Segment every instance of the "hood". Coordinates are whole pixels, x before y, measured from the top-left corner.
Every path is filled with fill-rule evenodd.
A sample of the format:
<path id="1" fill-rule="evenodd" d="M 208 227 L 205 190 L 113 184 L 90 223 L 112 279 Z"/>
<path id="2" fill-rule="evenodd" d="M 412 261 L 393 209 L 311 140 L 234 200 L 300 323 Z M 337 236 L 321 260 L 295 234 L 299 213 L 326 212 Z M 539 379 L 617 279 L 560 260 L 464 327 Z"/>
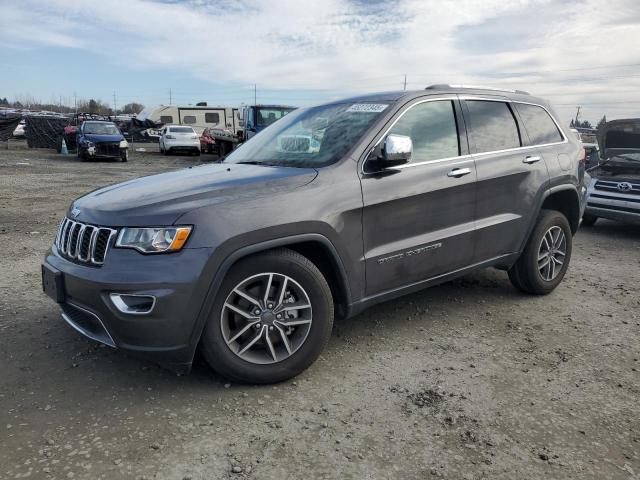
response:
<path id="1" fill-rule="evenodd" d="M 600 155 L 603 160 L 610 160 L 606 163 L 614 166 L 619 164 L 623 166 L 638 164 L 640 167 L 640 162 L 632 160 L 628 161 L 618 156 L 623 155 L 627 155 L 631 157 L 640 159 L 640 118 L 636 119 L 624 119 L 607 122 L 600 130 L 598 136 L 598 142 L 600 150 Z"/>
<path id="2" fill-rule="evenodd" d="M 150 176 L 105 187 L 94 191 L 76 200 L 69 209 L 68 216 L 87 223 L 106 226 L 152 226 L 171 225 L 183 214 L 197 208 L 228 203 L 243 199 L 280 193 L 308 184 L 317 176 L 317 170 L 310 168 L 272 167 L 253 165 L 231 164 L 213 164 Z M 74 217 L 70 215 L 72 210 L 77 213 L 77 208 L 81 212 Z"/>
<path id="3" fill-rule="evenodd" d="M 115 142 L 123 140 L 125 138 L 121 135 L 112 135 L 90 134 L 83 134 L 83 138 L 94 143 L 101 142 Z"/>

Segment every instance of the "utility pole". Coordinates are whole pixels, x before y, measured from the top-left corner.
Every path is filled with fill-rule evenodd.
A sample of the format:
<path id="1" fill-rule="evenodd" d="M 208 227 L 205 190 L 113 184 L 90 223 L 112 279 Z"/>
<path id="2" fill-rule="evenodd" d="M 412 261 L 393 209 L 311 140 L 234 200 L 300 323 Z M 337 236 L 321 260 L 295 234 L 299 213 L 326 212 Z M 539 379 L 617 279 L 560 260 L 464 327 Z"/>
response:
<path id="1" fill-rule="evenodd" d="M 575 125 L 577 128 L 578 124 L 578 120 L 581 108 L 581 106 L 577 106 L 577 110 L 575 120 Z"/>
<path id="2" fill-rule="evenodd" d="M 77 114 L 77 96 L 75 90 L 74 93 L 74 113 Z"/>
<path id="3" fill-rule="evenodd" d="M 404 74 L 404 83 L 403 90 L 407 91 L 406 90 L 407 82 L 407 76 L 408 75 Z"/>
<path id="4" fill-rule="evenodd" d="M 169 105 L 172 105 L 172 91 L 170 87 L 169 90 Z"/>
<path id="5" fill-rule="evenodd" d="M 257 104 L 257 86 L 258 85 L 254 84 L 254 108 Z"/>
<path id="6" fill-rule="evenodd" d="M 117 104 L 116 93 L 114 90 L 113 95 L 114 111 L 114 115 L 117 115 Z"/>

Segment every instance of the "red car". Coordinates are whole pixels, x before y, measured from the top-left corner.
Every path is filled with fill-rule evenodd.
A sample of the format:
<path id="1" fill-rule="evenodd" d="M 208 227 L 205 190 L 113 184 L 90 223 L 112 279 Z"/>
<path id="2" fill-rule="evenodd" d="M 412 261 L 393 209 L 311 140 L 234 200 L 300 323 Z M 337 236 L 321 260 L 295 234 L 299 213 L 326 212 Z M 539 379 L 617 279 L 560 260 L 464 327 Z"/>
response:
<path id="1" fill-rule="evenodd" d="M 214 153 L 215 147 L 215 139 L 210 136 L 209 133 L 210 129 L 206 128 L 200 137 L 200 148 L 202 153 Z"/>

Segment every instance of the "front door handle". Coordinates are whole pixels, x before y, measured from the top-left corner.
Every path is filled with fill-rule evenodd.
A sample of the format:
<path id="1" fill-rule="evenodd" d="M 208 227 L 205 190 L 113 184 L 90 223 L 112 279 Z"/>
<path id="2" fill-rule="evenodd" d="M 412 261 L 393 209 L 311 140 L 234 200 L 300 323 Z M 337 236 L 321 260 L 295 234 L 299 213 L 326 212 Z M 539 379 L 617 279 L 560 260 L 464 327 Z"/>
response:
<path id="1" fill-rule="evenodd" d="M 537 162 L 541 160 L 541 157 L 539 156 L 526 156 L 524 160 L 523 159 L 523 163 L 530 164 L 536 163 Z"/>
<path id="2" fill-rule="evenodd" d="M 463 176 L 467 175 L 471 173 L 471 169 L 469 168 L 455 168 L 450 171 L 449 171 L 447 175 L 448 177 L 459 178 Z"/>

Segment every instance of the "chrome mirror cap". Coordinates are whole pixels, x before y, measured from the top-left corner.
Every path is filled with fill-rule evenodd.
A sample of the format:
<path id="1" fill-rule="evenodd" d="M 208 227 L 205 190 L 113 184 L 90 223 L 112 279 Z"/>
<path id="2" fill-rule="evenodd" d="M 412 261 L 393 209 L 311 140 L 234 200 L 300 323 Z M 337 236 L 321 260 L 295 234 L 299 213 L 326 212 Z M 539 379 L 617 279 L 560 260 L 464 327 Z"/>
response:
<path id="1" fill-rule="evenodd" d="M 398 164 L 410 162 L 413 150 L 412 140 L 411 137 L 402 135 L 390 134 L 385 138 L 383 154 L 385 162 L 394 163 L 399 162 Z"/>

